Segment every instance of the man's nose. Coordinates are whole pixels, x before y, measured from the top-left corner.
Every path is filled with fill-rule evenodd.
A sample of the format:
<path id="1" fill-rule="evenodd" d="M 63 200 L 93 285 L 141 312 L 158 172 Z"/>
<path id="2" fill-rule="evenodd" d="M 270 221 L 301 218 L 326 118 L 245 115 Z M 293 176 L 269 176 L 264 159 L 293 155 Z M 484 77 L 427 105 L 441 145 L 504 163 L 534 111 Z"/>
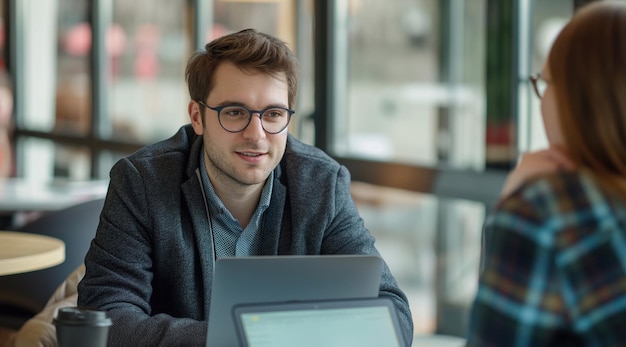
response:
<path id="1" fill-rule="evenodd" d="M 248 126 L 244 129 L 244 137 L 250 139 L 258 139 L 264 137 L 266 134 L 263 128 L 262 123 L 262 118 L 260 113 L 255 112 L 251 114 L 250 124 L 249 122 Z"/>

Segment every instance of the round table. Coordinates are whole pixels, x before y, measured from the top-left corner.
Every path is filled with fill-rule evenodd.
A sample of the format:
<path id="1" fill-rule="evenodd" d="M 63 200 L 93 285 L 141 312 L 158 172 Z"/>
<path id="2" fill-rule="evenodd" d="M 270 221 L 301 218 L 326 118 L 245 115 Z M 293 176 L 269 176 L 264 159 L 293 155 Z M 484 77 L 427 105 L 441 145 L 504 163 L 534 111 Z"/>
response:
<path id="1" fill-rule="evenodd" d="M 42 235 L 19 232 L 5 231 L 0 231 L 0 275 L 7 275 L 28 272 L 51 267 L 62 263 L 65 259 L 65 245 L 63 241 L 52 237 Z"/>

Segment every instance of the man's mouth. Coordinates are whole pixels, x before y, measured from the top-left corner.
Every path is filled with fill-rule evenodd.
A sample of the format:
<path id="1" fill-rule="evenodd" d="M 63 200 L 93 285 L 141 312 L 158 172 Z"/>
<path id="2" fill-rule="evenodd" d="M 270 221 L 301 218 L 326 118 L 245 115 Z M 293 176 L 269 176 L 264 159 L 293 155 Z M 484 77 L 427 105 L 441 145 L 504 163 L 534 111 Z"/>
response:
<path id="1" fill-rule="evenodd" d="M 238 152 L 239 154 L 250 157 L 257 157 L 261 155 L 260 153 L 241 152 Z"/>

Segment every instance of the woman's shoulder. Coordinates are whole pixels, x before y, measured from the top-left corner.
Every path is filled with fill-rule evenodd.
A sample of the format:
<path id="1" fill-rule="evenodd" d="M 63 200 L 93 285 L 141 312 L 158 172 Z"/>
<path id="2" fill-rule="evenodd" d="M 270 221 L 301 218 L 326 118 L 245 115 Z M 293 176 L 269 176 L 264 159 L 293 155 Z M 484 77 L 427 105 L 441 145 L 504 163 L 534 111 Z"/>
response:
<path id="1" fill-rule="evenodd" d="M 584 171 L 560 171 L 537 176 L 528 180 L 509 196 L 502 201 L 503 204 L 509 201 L 524 201 L 534 203 L 548 202 L 555 203 L 562 201 L 569 204 L 580 202 L 583 203 L 588 199 L 594 200 L 603 199 L 606 195 L 597 182 L 597 178 Z"/>
<path id="2" fill-rule="evenodd" d="M 608 217 L 615 217 L 626 220 L 626 199 L 600 182 L 600 178 L 584 170 L 577 171 L 562 171 L 539 176 L 529 180 L 511 195 L 500 202 L 496 210 L 517 214 L 524 214 L 545 221 L 549 221 L 556 225 L 572 225 L 588 223 Z"/>

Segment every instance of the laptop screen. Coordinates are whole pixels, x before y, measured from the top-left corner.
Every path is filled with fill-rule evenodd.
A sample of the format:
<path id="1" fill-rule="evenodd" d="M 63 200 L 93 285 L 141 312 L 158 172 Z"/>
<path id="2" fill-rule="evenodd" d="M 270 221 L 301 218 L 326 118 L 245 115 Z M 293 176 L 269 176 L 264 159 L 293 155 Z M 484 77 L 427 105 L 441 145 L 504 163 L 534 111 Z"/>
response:
<path id="1" fill-rule="evenodd" d="M 285 347 L 299 346 L 304 347 L 323 346 L 360 347 L 375 346 L 402 347 L 396 314 L 393 304 L 389 299 L 368 299 L 364 300 L 348 300 L 320 302 L 275 304 L 239 306 L 234 309 L 237 328 L 239 332 L 241 344 L 250 347 Z"/>
<path id="2" fill-rule="evenodd" d="M 383 263 L 378 255 L 351 255 L 266 256 L 222 258 L 216 260 L 211 296 L 206 347 L 239 347 L 238 337 L 233 320 L 226 318 L 231 317 L 234 305 L 245 304 L 258 304 L 276 302 L 312 301 L 374 298 L 378 297 Z"/>

